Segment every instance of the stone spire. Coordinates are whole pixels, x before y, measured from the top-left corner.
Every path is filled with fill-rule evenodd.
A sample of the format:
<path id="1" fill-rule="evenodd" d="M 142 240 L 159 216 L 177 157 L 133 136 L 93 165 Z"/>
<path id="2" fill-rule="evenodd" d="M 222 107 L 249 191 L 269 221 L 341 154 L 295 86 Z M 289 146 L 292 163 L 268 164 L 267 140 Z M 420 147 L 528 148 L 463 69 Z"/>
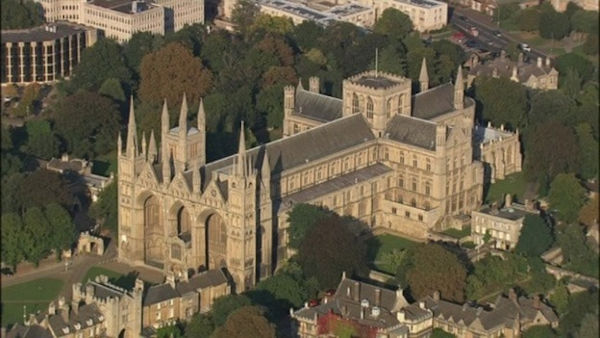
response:
<path id="1" fill-rule="evenodd" d="M 148 151 L 148 159 L 150 163 L 154 163 L 156 161 L 158 153 L 157 150 L 156 140 L 155 139 L 154 132 L 152 129 L 150 136 Z"/>
<path id="2" fill-rule="evenodd" d="M 187 122 L 188 106 L 185 92 L 183 95 L 180 113 L 179 122 L 179 135 L 185 137 L 187 134 Z"/>
<path id="3" fill-rule="evenodd" d="M 271 172 L 267 150 L 265 148 L 265 152 L 263 157 L 263 161 L 261 167 L 261 179 L 265 185 L 269 185 L 271 177 Z"/>
<path id="4" fill-rule="evenodd" d="M 304 90 L 302 83 L 302 79 L 300 77 L 298 80 L 297 90 Z"/>
<path id="5" fill-rule="evenodd" d="M 122 140 L 121 133 L 119 130 L 118 135 L 117 144 L 118 156 L 120 156 L 122 152 Z"/>
<path id="6" fill-rule="evenodd" d="M 142 131 L 142 140 L 141 138 L 142 146 L 142 155 L 145 160 L 147 159 L 147 141 L 145 133 L 145 131 Z"/>
<path id="7" fill-rule="evenodd" d="M 170 183 L 171 179 L 171 174 L 172 172 L 171 167 L 173 159 L 173 155 L 170 151 L 168 154 L 164 154 L 166 155 L 162 162 L 162 169 L 163 183 L 168 184 Z"/>
<path id="8" fill-rule="evenodd" d="M 429 80 L 427 67 L 426 60 L 427 59 L 423 58 L 419 77 L 420 87 L 420 91 L 422 92 L 427 90 L 429 86 Z"/>
<path id="9" fill-rule="evenodd" d="M 134 108 L 133 95 L 130 98 L 130 107 L 128 127 L 127 136 L 126 151 L 127 157 L 134 158 L 138 153 L 137 139 L 136 128 Z"/>
<path id="10" fill-rule="evenodd" d="M 195 193 L 199 193 L 201 190 L 201 181 L 199 164 L 196 161 L 193 165 L 192 182 L 192 191 Z"/>
<path id="11" fill-rule="evenodd" d="M 166 136 L 169 131 L 170 124 L 168 107 L 166 97 L 164 100 L 161 118 L 161 147 L 160 160 L 163 162 L 168 161 L 169 156 L 167 148 Z"/>
<path id="12" fill-rule="evenodd" d="M 241 121 L 240 137 L 237 157 L 237 161 L 235 171 L 236 174 L 244 177 L 247 176 L 247 168 L 245 140 L 245 132 L 244 121 Z"/>
<path id="13" fill-rule="evenodd" d="M 454 86 L 454 108 L 457 109 L 463 109 L 464 107 L 464 84 L 462 71 L 462 67 L 459 65 L 457 73 L 456 80 Z"/>
<path id="14" fill-rule="evenodd" d="M 204 108 L 203 99 L 201 98 L 200 100 L 198 112 L 197 117 L 197 128 L 200 132 L 204 132 L 205 131 L 206 117 Z"/>

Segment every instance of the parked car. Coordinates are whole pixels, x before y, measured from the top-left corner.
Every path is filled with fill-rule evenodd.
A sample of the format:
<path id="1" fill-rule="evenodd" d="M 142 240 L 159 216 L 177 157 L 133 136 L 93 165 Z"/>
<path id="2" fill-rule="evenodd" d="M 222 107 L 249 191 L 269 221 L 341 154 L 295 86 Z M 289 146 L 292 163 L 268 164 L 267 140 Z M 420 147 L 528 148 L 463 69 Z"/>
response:
<path id="1" fill-rule="evenodd" d="M 493 31 L 493 34 L 497 37 L 502 37 L 502 33 L 498 30 L 494 30 L 496 31 Z"/>
<path id="2" fill-rule="evenodd" d="M 477 28 L 473 26 L 471 26 L 470 29 L 470 33 L 475 37 L 477 37 L 479 34 L 479 32 Z"/>
<path id="3" fill-rule="evenodd" d="M 525 52 L 531 52 L 531 48 L 528 44 L 524 43 L 520 43 L 519 45 L 519 49 L 520 49 Z"/>

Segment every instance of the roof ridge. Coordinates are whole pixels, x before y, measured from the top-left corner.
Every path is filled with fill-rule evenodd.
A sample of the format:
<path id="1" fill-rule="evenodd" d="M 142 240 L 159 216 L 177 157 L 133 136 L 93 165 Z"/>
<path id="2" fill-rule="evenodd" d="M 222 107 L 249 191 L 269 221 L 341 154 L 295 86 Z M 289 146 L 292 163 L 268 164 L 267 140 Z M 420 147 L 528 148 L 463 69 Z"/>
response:
<path id="1" fill-rule="evenodd" d="M 333 100 L 342 101 L 343 101 L 343 99 L 328 95 L 319 92 L 315 92 L 302 88 L 298 88 L 297 90 L 297 94 L 299 92 L 307 93 L 305 94 L 318 95 L 316 96 L 322 97 Z"/>
<path id="2" fill-rule="evenodd" d="M 416 97 L 422 95 L 420 94 L 424 94 L 448 85 L 453 86 L 452 82 L 450 81 L 447 82 L 442 84 L 439 84 L 439 85 L 428 89 L 424 91 L 420 91 L 420 92 L 413 95 L 413 97 Z"/>

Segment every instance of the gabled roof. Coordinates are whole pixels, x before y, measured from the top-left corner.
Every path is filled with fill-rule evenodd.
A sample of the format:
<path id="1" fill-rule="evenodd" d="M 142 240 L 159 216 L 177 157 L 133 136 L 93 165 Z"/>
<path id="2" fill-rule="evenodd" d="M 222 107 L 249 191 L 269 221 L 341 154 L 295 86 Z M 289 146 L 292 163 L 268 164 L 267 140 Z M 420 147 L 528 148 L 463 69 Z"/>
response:
<path id="1" fill-rule="evenodd" d="M 12 328 L 6 335 L 7 338 L 51 338 L 53 337 L 49 330 L 41 326 L 36 324 L 37 325 L 26 326 L 17 323 Z"/>
<path id="2" fill-rule="evenodd" d="M 400 115 L 395 115 L 388 123 L 386 129 L 386 134 L 389 134 L 389 138 L 396 141 L 412 145 L 429 150 L 435 150 L 436 146 L 436 125 L 431 122 L 411 117 Z"/>
<path id="3" fill-rule="evenodd" d="M 449 83 L 443 84 L 412 96 L 412 116 L 426 120 L 431 119 L 443 114 L 454 110 L 454 86 L 452 83 L 448 82 Z"/>
<path id="4" fill-rule="evenodd" d="M 295 110 L 294 114 L 318 121 L 323 122 L 327 122 L 332 121 L 342 116 L 342 109 L 343 107 L 341 99 L 305 90 L 299 86 L 296 91 L 295 100 Z"/>
<path id="5" fill-rule="evenodd" d="M 225 275 L 219 268 L 215 270 L 209 270 L 198 274 L 189 279 L 187 282 L 179 282 L 176 286 L 177 291 L 182 295 L 186 293 L 196 291 L 196 290 L 219 285 L 228 283 L 227 277 Z"/>
<path id="6" fill-rule="evenodd" d="M 171 299 L 177 298 L 180 296 L 173 287 L 167 283 L 156 285 L 150 287 L 147 292 L 144 298 L 143 303 L 143 307 L 148 306 L 165 301 Z"/>

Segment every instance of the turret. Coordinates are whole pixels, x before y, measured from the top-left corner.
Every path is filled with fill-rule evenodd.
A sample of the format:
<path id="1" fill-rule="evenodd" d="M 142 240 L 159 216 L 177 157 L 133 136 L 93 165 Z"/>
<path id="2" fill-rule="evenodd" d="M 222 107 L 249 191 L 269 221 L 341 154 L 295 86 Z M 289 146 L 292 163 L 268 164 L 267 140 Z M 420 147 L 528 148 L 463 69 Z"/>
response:
<path id="1" fill-rule="evenodd" d="M 120 157 L 122 153 L 122 140 L 121 133 L 119 130 L 118 135 L 117 144 L 118 156 Z"/>
<path id="2" fill-rule="evenodd" d="M 454 108 L 458 110 L 459 109 L 463 109 L 464 107 L 464 84 L 462 72 L 462 67 L 459 65 L 457 73 L 456 80 L 454 86 Z"/>
<path id="3" fill-rule="evenodd" d="M 147 140 L 145 135 L 145 131 L 142 131 L 142 141 L 141 139 L 142 145 L 142 155 L 145 161 L 147 158 Z"/>
<path id="4" fill-rule="evenodd" d="M 154 132 L 152 129 L 150 136 L 148 151 L 148 160 L 152 165 L 157 159 L 158 154 L 157 152 L 157 148 Z"/>
<path id="5" fill-rule="evenodd" d="M 241 124 L 240 136 L 238 150 L 236 163 L 235 170 L 235 174 L 244 177 L 246 177 L 248 173 L 247 170 L 246 156 L 245 139 L 245 132 L 244 121 L 242 121 Z"/>
<path id="6" fill-rule="evenodd" d="M 167 184 L 168 185 L 170 183 L 172 174 L 172 170 L 171 168 L 173 160 L 173 155 L 170 151 L 165 157 L 162 162 L 162 169 L 163 183 Z"/>
<path id="7" fill-rule="evenodd" d="M 199 193 L 201 190 L 201 183 L 200 170 L 198 162 L 193 163 L 192 184 L 192 191 L 195 193 Z"/>
<path id="8" fill-rule="evenodd" d="M 420 91 L 422 92 L 427 90 L 429 85 L 429 80 L 427 68 L 426 60 L 427 59 L 423 58 L 420 73 L 419 79 L 420 85 Z"/>
<path id="9" fill-rule="evenodd" d="M 178 137 L 179 135 L 178 145 L 177 149 L 179 153 L 177 157 L 176 166 L 176 171 L 184 171 L 187 169 L 185 168 L 187 161 L 187 130 L 188 132 L 187 123 L 188 106 L 185 92 L 183 95 L 180 113 L 178 129 Z"/>
<path id="10" fill-rule="evenodd" d="M 264 183 L 266 185 L 270 183 L 271 175 L 271 171 L 268 157 L 268 153 L 266 149 L 263 157 L 263 161 L 261 167 L 261 179 Z"/>
<path id="11" fill-rule="evenodd" d="M 127 137 L 126 152 L 126 156 L 130 158 L 130 159 L 134 159 L 138 154 L 137 138 L 136 133 L 136 128 L 134 108 L 133 96 L 131 96 L 130 101 L 130 107 Z"/>
<path id="12" fill-rule="evenodd" d="M 169 157 L 166 139 L 166 135 L 168 134 L 170 125 L 169 120 L 169 115 L 167 102 L 166 97 L 164 100 L 161 117 L 161 152 L 160 156 L 162 162 L 168 161 Z"/>
<path id="13" fill-rule="evenodd" d="M 313 76 L 309 78 L 309 91 L 315 93 L 319 93 L 320 86 L 320 82 L 319 77 Z"/>
<path id="14" fill-rule="evenodd" d="M 204 107 L 203 100 L 201 97 L 198 110 L 197 119 L 197 128 L 201 136 L 201 142 L 200 149 L 197 150 L 200 154 L 198 164 L 200 166 L 204 165 L 206 160 L 205 154 L 206 134 L 206 117 Z"/>

